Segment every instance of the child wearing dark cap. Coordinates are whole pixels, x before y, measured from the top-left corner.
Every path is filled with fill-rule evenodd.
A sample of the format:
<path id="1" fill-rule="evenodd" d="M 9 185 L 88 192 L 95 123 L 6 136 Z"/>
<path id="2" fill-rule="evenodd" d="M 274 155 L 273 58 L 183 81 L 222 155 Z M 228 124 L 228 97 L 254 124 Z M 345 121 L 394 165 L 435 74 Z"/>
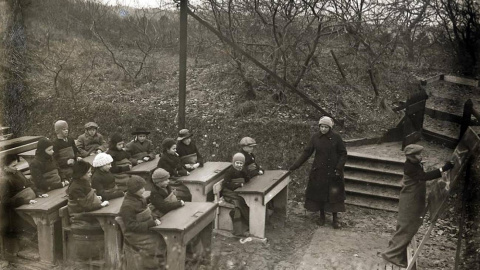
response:
<path id="1" fill-rule="evenodd" d="M 153 211 L 157 217 L 161 217 L 170 211 L 181 207 L 185 204 L 183 200 L 177 198 L 177 197 L 173 191 L 174 191 L 170 185 L 170 180 L 169 182 L 170 175 L 167 171 L 161 168 L 157 168 L 152 174 L 152 178 L 153 186 L 151 193 L 151 195 L 149 199 L 155 210 Z"/>
<path id="2" fill-rule="evenodd" d="M 130 160 L 130 154 L 124 150 L 124 141 L 122 137 L 119 133 L 115 133 L 110 137 L 109 148 L 107 152 L 113 159 L 112 166 L 110 170 L 115 176 L 115 182 L 120 189 L 125 190 L 126 188 L 126 182 L 130 176 L 124 172 L 130 171 L 132 167 L 132 164 Z"/>
<path id="3" fill-rule="evenodd" d="M 423 168 L 421 154 L 423 147 L 416 144 L 410 144 L 405 147 L 404 152 L 406 156 L 406 160 L 404 166 L 404 174 L 402 182 L 402 187 L 399 198 L 399 206 L 397 220 L 397 228 L 395 233 L 389 242 L 389 246 L 386 251 L 381 254 L 385 260 L 399 267 L 407 267 L 407 247 L 414 236 L 422 224 L 422 217 L 424 214 L 426 198 L 426 181 L 441 177 L 442 172 L 446 172 L 454 167 L 453 163 L 449 161 L 441 168 L 425 172 Z"/>
<path id="4" fill-rule="evenodd" d="M 103 136 L 103 135 L 98 132 L 99 126 L 94 122 L 89 122 L 85 124 L 85 133 L 80 135 L 77 139 L 76 143 L 79 153 L 81 157 L 85 157 L 107 151 L 108 145 Z"/>
<path id="5" fill-rule="evenodd" d="M 157 165 L 158 168 L 162 168 L 166 170 L 172 177 L 177 177 L 189 175 L 189 173 L 186 169 L 177 152 L 176 153 L 177 148 L 176 141 L 170 138 L 165 138 L 162 143 L 163 152 L 161 157 Z"/>
<path id="6" fill-rule="evenodd" d="M 88 212 L 96 210 L 109 205 L 108 201 L 102 202 L 102 198 L 96 194 L 95 190 L 91 187 L 91 164 L 82 160 L 75 163 L 73 167 L 72 179 L 73 179 L 67 190 L 68 198 L 68 208 L 71 219 L 71 223 L 72 231 L 80 232 L 93 231 L 102 231 L 99 222 L 93 217 L 86 217 L 81 214 L 84 212 Z"/>
<path id="7" fill-rule="evenodd" d="M 133 166 L 148 161 L 155 159 L 156 153 L 155 153 L 153 144 L 151 140 L 147 139 L 147 136 L 151 133 L 144 128 L 137 127 L 135 131 L 130 134 L 135 136 L 133 140 L 126 145 L 126 150 L 131 156 L 130 160 Z"/>
<path id="8" fill-rule="evenodd" d="M 221 193 L 225 200 L 226 201 L 234 205 L 234 209 L 230 213 L 233 224 L 233 234 L 237 236 L 245 236 L 247 230 L 249 225 L 249 208 L 243 198 L 234 191 L 238 188 L 241 187 L 246 183 L 248 183 L 250 179 L 244 169 L 245 157 L 242 153 L 236 153 L 232 159 L 232 166 L 228 168 L 224 176 L 223 189 Z"/>
<path id="9" fill-rule="evenodd" d="M 53 141 L 53 150 L 54 152 L 53 157 L 57 164 L 59 168 L 59 173 L 62 179 L 69 181 L 72 176 L 72 169 L 73 165 L 76 161 L 80 159 L 78 149 L 75 144 L 74 140 L 68 137 L 69 133 L 68 125 L 66 121 L 62 120 L 58 120 L 54 125 L 56 135 L 57 139 Z"/>
<path id="10" fill-rule="evenodd" d="M 176 151 L 182 161 L 185 165 L 187 169 L 192 170 L 198 167 L 203 167 L 204 160 L 197 147 L 195 143 L 192 139 L 193 134 L 187 129 L 183 129 L 179 131 L 177 139 L 177 147 Z"/>
<path id="11" fill-rule="evenodd" d="M 138 251 L 141 256 L 141 260 L 136 261 L 140 265 L 130 266 L 134 269 L 159 269 L 163 257 L 165 253 L 165 245 L 164 241 L 159 234 L 149 231 L 150 228 L 161 224 L 160 220 L 154 218 L 146 200 L 143 196 L 146 182 L 141 176 L 131 175 L 127 182 L 127 191 L 119 213 L 122 220 L 122 225 L 125 229 L 124 237 L 129 246 L 131 246 Z"/>
<path id="12" fill-rule="evenodd" d="M 53 189 L 61 188 L 69 184 L 69 181 L 62 181 L 59 172 L 57 165 L 54 161 L 52 157 L 54 153 L 53 146 L 51 141 L 44 137 L 38 141 L 36 150 L 35 157 L 29 165 L 33 183 L 34 183 L 37 196 L 42 197 L 48 197 L 47 192 Z"/>
<path id="13" fill-rule="evenodd" d="M 264 171 L 257 163 L 256 160 L 254 153 L 253 155 L 254 148 L 257 144 L 255 140 L 253 138 L 249 137 L 245 137 L 241 139 L 240 143 L 239 143 L 242 149 L 241 152 L 245 157 L 245 160 L 244 169 L 249 177 L 250 178 L 252 178 L 258 175 L 263 175 Z"/>

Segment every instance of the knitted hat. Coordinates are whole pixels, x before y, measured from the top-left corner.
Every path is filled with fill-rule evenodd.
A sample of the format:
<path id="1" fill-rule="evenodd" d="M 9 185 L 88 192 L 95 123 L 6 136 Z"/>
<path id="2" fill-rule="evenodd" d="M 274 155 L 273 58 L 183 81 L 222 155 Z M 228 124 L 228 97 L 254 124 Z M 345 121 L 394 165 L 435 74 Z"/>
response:
<path id="1" fill-rule="evenodd" d="M 194 135 L 190 133 L 188 129 L 181 129 L 178 134 L 177 140 L 180 141 L 191 137 L 192 136 Z"/>
<path id="2" fill-rule="evenodd" d="M 72 178 L 74 179 L 78 179 L 85 175 L 91 167 L 91 166 L 88 162 L 81 160 L 80 160 L 73 165 L 73 169 Z"/>
<path id="3" fill-rule="evenodd" d="M 234 155 L 232 159 L 232 163 L 235 163 L 236 161 L 240 161 L 244 163 L 245 161 L 245 156 L 241 153 L 238 153 L 234 154 Z"/>
<path id="4" fill-rule="evenodd" d="M 149 132 L 146 128 L 141 127 L 137 127 L 134 132 L 130 133 L 133 135 L 145 134 L 146 135 L 150 134 L 150 130 Z"/>
<path id="5" fill-rule="evenodd" d="M 110 137 L 110 141 L 109 148 L 114 149 L 116 149 L 117 142 L 118 143 L 123 141 L 122 135 L 119 133 L 115 133 Z"/>
<path id="6" fill-rule="evenodd" d="M 135 175 L 129 175 L 129 179 L 127 181 L 127 188 L 128 192 L 132 193 L 132 194 L 136 192 L 145 186 L 146 182 L 145 181 L 142 177 Z"/>
<path id="7" fill-rule="evenodd" d="M 410 144 L 406 146 L 404 150 L 405 155 L 413 155 L 421 153 L 424 147 L 420 145 L 414 144 Z"/>
<path id="8" fill-rule="evenodd" d="M 170 138 L 167 138 L 162 141 L 162 147 L 164 151 L 168 150 L 169 149 L 174 145 L 176 144 L 176 141 L 174 139 Z"/>
<path id="9" fill-rule="evenodd" d="M 100 127 L 94 122 L 89 122 L 84 125 L 85 129 L 94 128 L 98 129 Z"/>
<path id="10" fill-rule="evenodd" d="M 59 121 L 56 121 L 54 125 L 55 133 L 59 133 L 64 129 L 68 129 L 68 125 L 66 121 L 62 120 L 57 120 Z"/>
<path id="11" fill-rule="evenodd" d="M 113 162 L 113 158 L 109 154 L 105 153 L 100 153 L 96 155 L 93 161 L 93 167 L 98 168 Z"/>
<path id="12" fill-rule="evenodd" d="M 334 124 L 333 119 L 327 116 L 322 116 L 324 117 L 321 117 L 318 124 L 321 125 L 325 125 L 331 127 L 329 128 L 333 128 Z"/>
<path id="13" fill-rule="evenodd" d="M 161 168 L 157 168 L 153 173 L 152 176 L 152 181 L 155 183 L 161 182 L 169 179 L 170 175 L 167 171 Z"/>
<path id="14" fill-rule="evenodd" d="M 243 138 L 242 138 L 239 144 L 242 146 L 255 146 L 257 145 L 255 140 L 253 138 L 249 137 L 245 137 Z"/>

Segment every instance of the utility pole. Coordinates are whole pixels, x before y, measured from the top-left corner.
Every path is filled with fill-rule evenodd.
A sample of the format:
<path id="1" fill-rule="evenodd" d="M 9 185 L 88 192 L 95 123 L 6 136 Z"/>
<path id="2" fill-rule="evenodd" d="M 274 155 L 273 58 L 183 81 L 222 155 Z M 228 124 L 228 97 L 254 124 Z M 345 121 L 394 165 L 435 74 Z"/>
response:
<path id="1" fill-rule="evenodd" d="M 180 0 L 180 28 L 179 51 L 179 97 L 178 120 L 178 129 L 182 129 L 185 128 L 186 116 L 185 118 L 186 96 L 186 84 L 187 62 L 187 26 L 188 22 L 187 20 L 188 16 L 187 13 L 188 5 L 188 0 Z"/>

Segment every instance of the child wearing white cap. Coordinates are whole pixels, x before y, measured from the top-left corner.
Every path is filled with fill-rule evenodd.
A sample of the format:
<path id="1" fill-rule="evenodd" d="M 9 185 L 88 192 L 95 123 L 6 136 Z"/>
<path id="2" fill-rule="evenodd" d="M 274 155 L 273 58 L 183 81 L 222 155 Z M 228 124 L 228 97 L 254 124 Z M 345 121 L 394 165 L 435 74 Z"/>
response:
<path id="1" fill-rule="evenodd" d="M 109 200 L 120 197 L 124 197 L 124 193 L 119 189 L 115 183 L 115 177 L 110 171 L 112 161 L 113 163 L 113 158 L 109 154 L 105 153 L 100 153 L 95 156 L 93 161 L 93 165 L 94 169 L 92 177 L 92 188 L 96 189 L 98 195 L 102 197 L 102 200 Z"/>

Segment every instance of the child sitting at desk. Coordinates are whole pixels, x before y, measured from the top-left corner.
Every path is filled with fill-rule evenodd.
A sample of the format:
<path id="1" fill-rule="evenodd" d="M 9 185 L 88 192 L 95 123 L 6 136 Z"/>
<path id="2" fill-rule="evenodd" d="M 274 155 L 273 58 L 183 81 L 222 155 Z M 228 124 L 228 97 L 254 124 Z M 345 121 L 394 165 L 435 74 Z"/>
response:
<path id="1" fill-rule="evenodd" d="M 128 179 L 127 184 L 128 189 L 119 212 L 125 227 L 124 240 L 125 238 L 125 244 L 130 246 L 139 251 L 142 257 L 141 265 L 137 265 L 134 269 L 160 269 L 161 260 L 165 253 L 165 245 L 164 241 L 159 234 L 150 231 L 149 228 L 160 225 L 160 220 L 154 218 L 145 198 L 141 195 L 145 192 L 145 180 L 139 176 L 133 175 Z"/>
<path id="2" fill-rule="evenodd" d="M 233 223 L 233 234 L 237 236 L 245 236 L 248 229 L 249 219 L 249 208 L 243 198 L 235 192 L 235 189 L 241 187 L 246 183 L 248 183 L 250 179 L 247 174 L 243 169 L 245 161 L 245 156 L 241 153 L 236 153 L 232 159 L 232 165 L 226 172 L 224 178 L 223 186 L 222 195 L 225 201 L 230 203 L 234 205 L 234 209 L 230 213 L 231 218 Z"/>
<path id="3" fill-rule="evenodd" d="M 160 218 L 161 217 L 170 211 L 181 207 L 185 204 L 183 200 L 179 200 L 176 196 L 169 184 L 170 183 L 169 179 L 170 175 L 168 172 L 161 168 L 157 168 L 152 174 L 152 178 L 153 186 L 150 197 L 150 201 L 153 207 L 152 211 L 156 217 Z"/>
<path id="4" fill-rule="evenodd" d="M 130 160 L 133 166 L 148 161 L 155 159 L 156 154 L 154 150 L 154 147 L 151 140 L 147 140 L 147 136 L 151 133 L 144 128 L 136 128 L 135 132 L 130 133 L 136 137 L 126 145 L 126 150 L 131 156 Z"/>
<path id="5" fill-rule="evenodd" d="M 57 138 L 53 143 L 53 156 L 59 168 L 59 173 L 63 181 L 64 180 L 70 181 L 72 176 L 72 168 L 74 163 L 81 158 L 79 156 L 78 158 L 79 152 L 75 144 L 74 140 L 68 137 L 69 133 L 67 121 L 59 120 L 54 124 L 55 131 Z"/>
<path id="6" fill-rule="evenodd" d="M 86 157 L 90 155 L 94 155 L 106 151 L 108 147 L 108 145 L 104 138 L 102 134 L 98 133 L 98 129 L 99 127 L 96 123 L 92 122 L 88 122 L 85 126 L 85 133 L 80 135 L 77 139 L 76 145 L 78 149 L 81 156 Z"/>
<path id="7" fill-rule="evenodd" d="M 203 167 L 203 163 L 204 163 L 202 155 L 199 152 L 197 147 L 195 143 L 192 139 L 193 134 L 190 133 L 188 129 L 183 129 L 179 131 L 177 139 L 177 147 L 176 151 L 188 170 L 192 170 L 198 167 Z"/>
<path id="8" fill-rule="evenodd" d="M 240 140 L 240 145 L 242 148 L 241 153 L 245 156 L 245 160 L 244 169 L 246 172 L 249 178 L 252 178 L 258 175 L 263 175 L 264 171 L 263 170 L 256 162 L 255 156 L 253 153 L 254 147 L 257 145 L 255 140 L 253 138 L 249 137 L 245 137 Z"/>
<path id="9" fill-rule="evenodd" d="M 126 190 L 126 185 L 128 178 L 129 180 L 129 175 L 124 173 L 127 171 L 130 171 L 132 167 L 132 164 L 130 160 L 130 154 L 124 150 L 124 141 L 122 137 L 119 133 L 115 133 L 110 137 L 109 148 L 107 152 L 113 159 L 112 166 L 110 170 L 115 176 L 115 182 L 120 189 Z"/>
<path id="10" fill-rule="evenodd" d="M 62 182 L 58 169 L 57 164 L 53 161 L 52 155 L 54 154 L 52 142 L 44 137 L 38 141 L 35 156 L 33 160 L 30 165 L 30 170 L 33 182 L 35 186 L 36 195 L 39 197 L 47 197 L 48 195 L 44 194 L 51 190 L 61 188 L 69 184 L 68 180 Z"/>
<path id="11" fill-rule="evenodd" d="M 2 198 L 6 198 L 6 208 L 13 209 L 24 204 L 32 204 L 36 203 L 36 194 L 34 190 L 35 188 L 34 184 L 11 164 L 16 161 L 16 155 L 8 155 L 3 157 L 1 161 L 0 173 L 0 177 L 3 181 L 5 185 L 5 189 L 1 189 L 6 193 L 2 194 Z"/>
<path id="12" fill-rule="evenodd" d="M 102 234 L 103 232 L 98 221 L 93 217 L 88 217 L 82 216 L 82 212 L 90 212 L 106 206 L 110 203 L 107 201 L 102 202 L 102 198 L 95 193 L 95 191 L 91 186 L 91 166 L 89 163 L 82 160 L 75 163 L 73 167 L 72 179 L 74 179 L 67 189 L 68 199 L 68 209 L 70 217 L 72 231 L 76 234 L 89 234 L 95 231 Z"/>
<path id="13" fill-rule="evenodd" d="M 93 164 L 94 170 L 92 177 L 92 186 L 96 191 L 97 195 L 101 196 L 103 200 L 109 200 L 120 197 L 124 197 L 124 193 L 117 186 L 115 182 L 115 177 L 110 171 L 112 161 L 113 163 L 113 158 L 109 154 L 105 153 L 99 153 L 94 157 Z"/>

